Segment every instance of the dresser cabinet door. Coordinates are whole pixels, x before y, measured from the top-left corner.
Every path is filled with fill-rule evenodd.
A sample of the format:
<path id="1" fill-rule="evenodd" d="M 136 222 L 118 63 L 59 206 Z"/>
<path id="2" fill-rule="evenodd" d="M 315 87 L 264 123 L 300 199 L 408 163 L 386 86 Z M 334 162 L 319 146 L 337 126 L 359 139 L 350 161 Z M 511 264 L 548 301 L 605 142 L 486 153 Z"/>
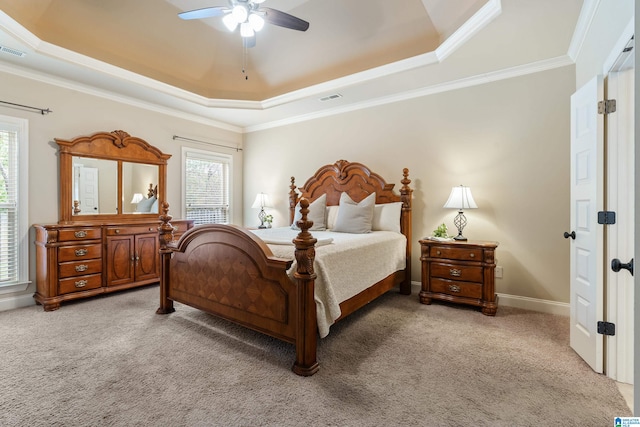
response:
<path id="1" fill-rule="evenodd" d="M 158 238 L 158 234 L 147 234 L 143 235 L 135 235 L 135 280 L 138 281 L 158 279 L 159 277 L 159 259 Z"/>
<path id="2" fill-rule="evenodd" d="M 111 236 L 107 237 L 107 286 L 113 286 L 126 284 L 134 281 L 134 250 L 135 240 L 133 235 L 126 235 L 122 236 Z"/>

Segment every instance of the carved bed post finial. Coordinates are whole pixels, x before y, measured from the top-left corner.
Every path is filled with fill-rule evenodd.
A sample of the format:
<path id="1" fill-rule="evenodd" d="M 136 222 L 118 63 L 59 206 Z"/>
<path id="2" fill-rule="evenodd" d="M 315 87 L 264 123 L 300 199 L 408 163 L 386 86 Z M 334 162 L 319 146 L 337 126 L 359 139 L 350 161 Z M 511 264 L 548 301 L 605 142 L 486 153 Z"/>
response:
<path id="1" fill-rule="evenodd" d="M 159 217 L 161 224 L 158 228 L 159 232 L 160 246 L 160 251 L 166 249 L 167 244 L 174 240 L 174 227 L 170 223 L 172 216 L 168 214 L 169 207 L 169 203 L 163 200 L 161 209 L 162 213 Z"/>
<path id="2" fill-rule="evenodd" d="M 319 368 L 317 360 L 317 322 L 314 295 L 315 280 L 316 276 L 314 271 L 315 245 L 317 241 L 309 231 L 314 222 L 307 218 L 309 211 L 309 201 L 303 197 L 300 201 L 302 218 L 295 224 L 302 230 L 293 241 L 295 246 L 296 270 L 294 274 L 297 290 L 297 305 L 296 350 L 296 360 L 292 368 L 297 375 L 308 376 L 313 375 Z"/>
<path id="3" fill-rule="evenodd" d="M 297 204 L 297 201 L 298 195 L 296 191 L 295 179 L 292 175 L 291 180 L 291 182 L 289 196 L 289 207 L 290 217 L 289 224 L 292 224 L 295 216 L 295 208 Z"/>
<path id="4" fill-rule="evenodd" d="M 155 314 L 168 314 L 174 312 L 173 300 L 169 299 L 168 295 L 170 271 L 170 264 L 172 252 L 168 245 L 174 238 L 174 228 L 170 223 L 172 216 L 168 214 L 169 206 L 169 202 L 163 201 L 161 206 L 162 214 L 160 217 L 161 224 L 158 228 L 159 233 L 160 253 L 160 305 Z"/>

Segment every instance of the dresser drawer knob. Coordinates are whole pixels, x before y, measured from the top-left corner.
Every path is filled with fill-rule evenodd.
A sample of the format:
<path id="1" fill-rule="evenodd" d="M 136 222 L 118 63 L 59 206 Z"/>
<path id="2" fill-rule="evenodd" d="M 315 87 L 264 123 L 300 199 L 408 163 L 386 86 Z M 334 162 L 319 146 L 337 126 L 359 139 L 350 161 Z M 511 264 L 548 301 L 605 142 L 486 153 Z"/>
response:
<path id="1" fill-rule="evenodd" d="M 115 231 L 115 234 L 119 234 L 120 232 L 119 228 L 118 230 L 117 228 Z"/>
<path id="2" fill-rule="evenodd" d="M 76 231 L 74 234 L 75 237 L 78 238 L 85 238 L 87 235 L 86 231 L 82 230 L 80 231 Z"/>
<path id="3" fill-rule="evenodd" d="M 450 275 L 456 277 L 460 277 L 462 272 L 461 270 L 452 268 L 452 269 L 449 270 Z"/>
<path id="4" fill-rule="evenodd" d="M 475 256 L 475 254 L 474 253 L 470 253 L 469 257 L 470 255 L 470 258 L 474 258 Z"/>
<path id="5" fill-rule="evenodd" d="M 441 255 L 441 251 L 437 250 L 436 253 L 437 255 Z"/>
<path id="6" fill-rule="evenodd" d="M 75 254 L 78 258 L 79 257 L 87 255 L 88 251 L 87 249 L 79 249 L 75 250 Z"/>
<path id="7" fill-rule="evenodd" d="M 79 265 L 75 266 L 75 271 L 78 272 L 83 272 L 87 270 L 89 268 L 88 265 Z"/>
<path id="8" fill-rule="evenodd" d="M 74 283 L 76 288 L 81 288 L 85 287 L 88 283 L 88 281 L 86 280 L 79 280 Z"/>
<path id="9" fill-rule="evenodd" d="M 448 287 L 451 292 L 459 293 L 461 290 L 459 286 L 455 285 L 449 285 Z"/>

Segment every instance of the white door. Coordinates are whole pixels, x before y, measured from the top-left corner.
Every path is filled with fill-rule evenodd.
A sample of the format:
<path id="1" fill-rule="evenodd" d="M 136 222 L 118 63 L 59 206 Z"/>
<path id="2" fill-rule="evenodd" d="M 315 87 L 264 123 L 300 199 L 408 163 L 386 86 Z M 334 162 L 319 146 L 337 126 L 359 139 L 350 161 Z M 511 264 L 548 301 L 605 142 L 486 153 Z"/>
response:
<path id="1" fill-rule="evenodd" d="M 571 161 L 570 232 L 575 233 L 573 238 L 569 237 L 571 247 L 570 256 L 570 345 L 596 372 L 603 373 L 603 336 L 597 333 L 597 322 L 603 319 L 603 226 L 597 223 L 597 213 L 603 209 L 604 155 L 604 136 L 603 116 L 597 113 L 597 102 L 603 99 L 603 76 L 597 76 L 571 96 Z"/>
<path id="2" fill-rule="evenodd" d="M 634 184 L 634 80 L 633 57 L 629 56 L 620 66 L 620 71 L 609 73 L 607 80 L 607 98 L 617 100 L 616 111 L 606 116 L 607 132 L 607 189 L 606 194 L 607 210 L 616 211 L 616 224 L 607 226 L 607 260 L 605 264 L 607 271 L 606 291 L 607 299 L 607 321 L 616 324 L 615 336 L 606 336 L 606 373 L 608 377 L 623 383 L 633 383 L 634 327 L 633 321 L 634 309 L 634 284 L 633 277 L 628 271 L 622 270 L 616 273 L 609 266 L 613 258 L 625 264 L 634 258 Z"/>
<path id="3" fill-rule="evenodd" d="M 98 169 L 91 167 L 80 167 L 79 191 L 79 195 L 81 214 L 98 214 L 99 212 Z"/>

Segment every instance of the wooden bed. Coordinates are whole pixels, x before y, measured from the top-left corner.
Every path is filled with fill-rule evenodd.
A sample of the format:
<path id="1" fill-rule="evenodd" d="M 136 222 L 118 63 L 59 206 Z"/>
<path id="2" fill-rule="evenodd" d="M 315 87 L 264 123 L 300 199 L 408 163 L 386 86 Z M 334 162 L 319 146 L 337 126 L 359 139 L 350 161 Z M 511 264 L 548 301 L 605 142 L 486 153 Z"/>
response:
<path id="1" fill-rule="evenodd" d="M 294 261 L 274 257 L 268 246 L 252 232 L 237 226 L 217 224 L 197 226 L 185 233 L 178 241 L 174 241 L 168 202 L 162 205 L 160 236 L 161 275 L 159 315 L 174 312 L 173 302 L 176 301 L 224 318 L 295 345 L 296 355 L 292 369 L 297 375 L 312 376 L 319 368 L 316 354 L 318 334 L 314 288 L 316 276 L 314 271 L 315 245 L 317 241 L 309 231 L 313 223 L 307 219 L 310 203 L 326 193 L 327 206 L 337 206 L 342 192 L 346 192 L 357 203 L 375 191 L 376 204 L 402 202 L 400 228 L 406 239 L 406 268 L 394 273 L 340 304 L 341 319 L 398 285 L 402 294 L 410 294 L 411 222 L 411 204 L 412 190 L 409 186 L 408 169 L 403 170 L 402 186 L 399 195 L 393 191 L 394 186 L 362 164 L 340 160 L 334 164 L 323 166 L 297 190 L 292 176 L 289 196 L 291 222 L 299 202 L 303 219 L 297 222 L 300 231 L 294 240 L 296 267 L 292 281 L 287 272 Z"/>

